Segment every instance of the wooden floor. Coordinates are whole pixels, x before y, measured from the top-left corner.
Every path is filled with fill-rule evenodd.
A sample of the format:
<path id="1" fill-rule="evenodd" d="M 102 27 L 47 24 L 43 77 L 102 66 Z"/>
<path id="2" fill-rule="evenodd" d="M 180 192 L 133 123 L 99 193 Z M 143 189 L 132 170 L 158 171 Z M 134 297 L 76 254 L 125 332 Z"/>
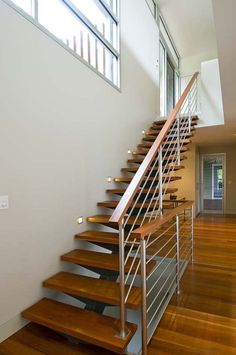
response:
<path id="1" fill-rule="evenodd" d="M 236 354 L 236 217 L 202 216 L 195 221 L 195 263 L 187 268 L 181 284 L 182 292 L 180 296 L 174 296 L 149 346 L 148 355 L 179 354 L 183 355 L 187 354 L 222 355 Z M 0 355 L 6 354 L 17 355 L 38 355 L 42 354 L 53 355 L 91 355 L 100 354 L 107 355 L 112 353 L 104 350 L 84 345 L 73 345 L 55 333 L 33 324 L 30 324 L 0 345 Z"/>

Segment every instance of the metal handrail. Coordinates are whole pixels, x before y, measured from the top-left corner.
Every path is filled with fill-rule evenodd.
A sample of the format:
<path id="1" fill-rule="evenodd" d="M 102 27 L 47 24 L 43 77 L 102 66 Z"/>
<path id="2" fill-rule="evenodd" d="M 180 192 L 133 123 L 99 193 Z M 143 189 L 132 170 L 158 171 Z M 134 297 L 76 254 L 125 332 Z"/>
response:
<path id="1" fill-rule="evenodd" d="M 152 233 L 170 220 L 177 215 L 178 215 L 183 211 L 193 205 L 193 201 L 183 201 L 183 203 L 177 207 L 171 210 L 165 214 L 159 217 L 155 220 L 148 223 L 140 227 L 133 231 L 132 235 L 134 238 L 143 239 L 149 235 L 151 233 Z"/>
<path id="2" fill-rule="evenodd" d="M 166 137 L 172 125 L 176 118 L 179 113 L 182 106 L 187 101 L 186 99 L 192 88 L 199 74 L 200 73 L 196 72 L 191 79 L 179 100 L 167 119 L 162 129 L 139 168 L 128 187 L 116 208 L 113 213 L 109 221 L 113 223 L 121 224 L 122 220 L 131 204 L 137 191 L 145 177 L 146 174 L 151 165 L 154 160 L 158 150 Z"/>
<path id="3" fill-rule="evenodd" d="M 176 166 L 180 168 L 181 158 L 181 153 L 186 150 L 184 144 L 192 128 L 192 120 L 196 112 L 197 102 L 197 81 L 198 73 L 195 73 L 186 88 L 183 94 L 162 128 L 155 141 L 148 152 L 146 157 L 136 173 L 114 212 L 109 221 L 119 225 L 119 273 L 120 295 L 120 335 L 122 338 L 126 337 L 126 304 L 141 268 L 141 275 L 145 274 L 146 264 L 140 255 L 146 254 L 146 246 L 150 245 L 149 241 L 155 231 L 162 224 L 173 218 L 173 212 L 166 214 L 162 217 L 163 211 L 163 196 L 171 192 L 175 192 L 175 189 L 168 190 L 171 179 Z M 141 276 L 143 290 L 147 281 L 146 277 Z M 185 202 L 184 208 L 188 208 L 193 202 Z M 181 213 L 181 205 L 177 209 L 177 213 Z M 155 252 L 151 257 L 153 261 L 156 256 Z M 140 238 L 139 232 L 146 234 Z M 180 233 L 176 231 L 176 236 Z M 144 319 L 142 324 L 146 324 Z M 146 309 L 144 304 L 143 309 Z"/>
<path id="4" fill-rule="evenodd" d="M 144 355 L 148 355 L 147 346 L 164 312 L 169 298 L 169 301 L 175 290 L 180 295 L 180 281 L 184 271 L 190 261 L 193 261 L 193 201 L 187 201 L 171 211 L 154 223 L 152 222 L 145 226 L 136 230 L 134 234 L 139 239 L 141 246 L 141 253 L 140 257 L 141 263 L 141 293 L 142 297 L 141 310 L 142 353 Z M 157 264 L 149 275 L 147 272 L 147 266 L 149 262 L 159 256 Z M 153 242 L 148 242 L 147 235 L 154 234 L 154 245 L 157 249 L 150 253 L 149 249 Z M 169 226 L 156 237 L 157 229 L 171 221 L 171 225 Z M 160 235 L 164 236 L 163 245 L 155 244 L 155 240 L 159 239 Z M 190 223 L 185 223 L 189 217 Z M 189 211 L 189 215 L 186 215 L 186 211 Z M 181 215 L 182 217 L 182 228 L 181 225 Z"/>

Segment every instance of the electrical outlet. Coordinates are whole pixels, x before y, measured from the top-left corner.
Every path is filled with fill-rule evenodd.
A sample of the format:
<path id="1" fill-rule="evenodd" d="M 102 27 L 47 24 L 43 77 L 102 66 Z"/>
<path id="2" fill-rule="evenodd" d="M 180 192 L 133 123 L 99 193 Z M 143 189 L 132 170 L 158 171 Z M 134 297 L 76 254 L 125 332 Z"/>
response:
<path id="1" fill-rule="evenodd" d="M 5 210 L 3 209 L 8 209 L 9 207 L 9 200 L 8 196 L 0 196 L 0 209 Z"/>

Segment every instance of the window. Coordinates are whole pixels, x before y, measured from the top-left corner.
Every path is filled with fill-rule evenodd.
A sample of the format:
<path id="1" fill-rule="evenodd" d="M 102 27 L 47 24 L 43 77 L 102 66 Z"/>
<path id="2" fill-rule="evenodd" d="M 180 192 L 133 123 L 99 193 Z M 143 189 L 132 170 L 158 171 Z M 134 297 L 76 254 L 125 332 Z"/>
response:
<path id="1" fill-rule="evenodd" d="M 145 0 L 153 16 L 156 21 L 160 31 L 159 64 L 159 73 L 160 95 L 160 116 L 163 117 L 167 116 L 172 110 L 175 105 L 178 101 L 180 96 L 180 77 L 178 69 L 179 69 L 179 55 L 164 19 L 160 12 L 157 2 L 157 0 Z"/>
<path id="2" fill-rule="evenodd" d="M 33 1 L 31 0 L 13 0 L 14 3 L 21 8 L 27 13 L 32 16 L 33 16 Z"/>
<path id="3" fill-rule="evenodd" d="M 165 67 L 166 63 L 165 52 L 165 48 L 161 42 L 160 43 L 160 58 L 159 65 L 160 75 L 159 73 L 160 81 L 160 113 L 161 117 L 164 117 L 165 115 L 165 87 L 166 81 L 165 76 L 166 72 Z"/>
<path id="4" fill-rule="evenodd" d="M 156 20 L 157 11 L 157 7 L 156 2 L 155 0 L 146 0 L 149 7 L 152 13 L 152 14 Z"/>
<path id="5" fill-rule="evenodd" d="M 164 117 L 169 115 L 177 102 L 180 96 L 180 77 L 178 69 L 179 65 L 179 56 L 165 24 L 162 16 L 160 16 L 160 54 L 159 63 L 160 85 L 160 116 Z"/>
<path id="6" fill-rule="evenodd" d="M 120 60 L 119 51 L 119 39 L 118 0 L 29 0 L 12 0 L 12 2 L 23 10 L 34 19 L 35 24 L 43 26 L 48 31 L 58 38 L 63 44 L 77 55 L 96 71 L 110 82 L 119 88 L 119 64 Z"/>

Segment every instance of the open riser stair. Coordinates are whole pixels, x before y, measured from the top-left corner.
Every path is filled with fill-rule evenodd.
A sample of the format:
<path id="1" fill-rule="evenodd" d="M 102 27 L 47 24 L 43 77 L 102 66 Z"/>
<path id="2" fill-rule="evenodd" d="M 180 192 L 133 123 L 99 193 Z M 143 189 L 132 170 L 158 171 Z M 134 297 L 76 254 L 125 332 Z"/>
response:
<path id="1" fill-rule="evenodd" d="M 172 198 L 178 191 L 177 187 L 185 161 L 188 157 L 189 146 L 194 135 L 198 119 L 193 94 L 197 84 L 197 72 L 193 77 L 167 120 L 153 122 L 143 135 L 142 140 L 127 161 L 127 166 L 121 168 L 121 175 L 114 178 L 113 187 L 107 191 L 107 200 L 96 203 L 101 213 L 87 218 L 91 229 L 75 235 L 75 241 L 79 243 L 77 248 L 62 255 L 60 260 L 71 266 L 71 271 L 62 271 L 43 281 L 43 288 L 60 294 L 60 301 L 52 298 L 44 298 L 24 311 L 22 317 L 77 340 L 79 345 L 82 341 L 118 353 L 147 354 L 147 345 L 175 289 L 178 289 L 181 276 L 192 255 L 192 224 L 193 216 L 192 201 Z M 62 295 L 68 295 L 73 298 L 74 302 L 62 301 Z M 84 268 L 86 274 L 79 274 L 77 266 Z M 187 100 L 192 100 L 192 105 L 186 104 Z"/>

